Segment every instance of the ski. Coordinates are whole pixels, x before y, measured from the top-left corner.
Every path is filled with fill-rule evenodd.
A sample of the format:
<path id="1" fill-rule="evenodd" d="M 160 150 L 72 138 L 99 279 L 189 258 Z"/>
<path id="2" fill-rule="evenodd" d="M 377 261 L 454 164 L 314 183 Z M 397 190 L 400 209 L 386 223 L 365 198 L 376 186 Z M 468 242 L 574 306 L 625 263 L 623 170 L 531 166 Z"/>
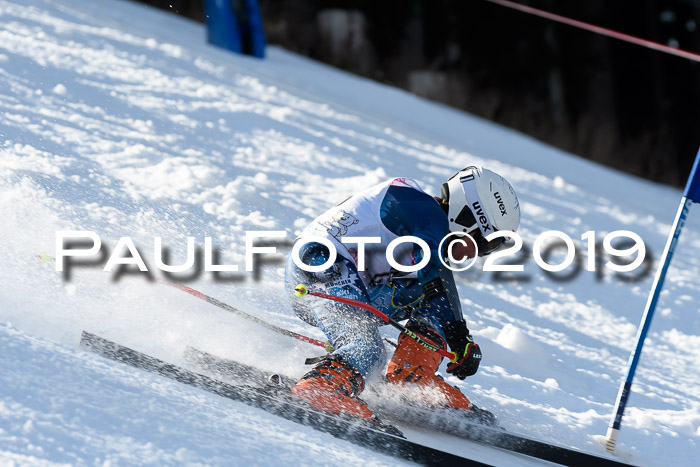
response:
<path id="1" fill-rule="evenodd" d="M 473 418 L 458 415 L 456 410 L 437 410 L 399 402 L 387 402 L 385 398 L 377 397 L 370 406 L 382 418 L 418 427 L 432 429 L 484 444 L 567 466 L 587 466 L 591 465 L 610 466 L 622 466 L 629 465 L 613 459 L 606 458 L 574 449 L 539 441 L 522 435 L 510 433 L 498 427 L 481 424 Z M 198 349 L 188 347 L 184 355 L 186 360 L 217 379 L 232 381 L 253 381 L 257 384 L 265 384 L 272 378 L 275 383 L 290 389 L 296 381 L 292 378 L 283 375 L 268 373 L 249 365 L 216 356 Z"/>
<path id="2" fill-rule="evenodd" d="M 143 370 L 258 408 L 291 421 L 305 425 L 368 449 L 425 465 L 467 465 L 484 466 L 485 464 L 409 441 L 400 435 L 389 433 L 360 420 L 352 420 L 313 409 L 299 400 L 286 395 L 282 391 L 268 390 L 262 386 L 254 387 L 229 384 L 153 357 L 87 332 L 83 330 L 80 345 L 101 356 Z"/>

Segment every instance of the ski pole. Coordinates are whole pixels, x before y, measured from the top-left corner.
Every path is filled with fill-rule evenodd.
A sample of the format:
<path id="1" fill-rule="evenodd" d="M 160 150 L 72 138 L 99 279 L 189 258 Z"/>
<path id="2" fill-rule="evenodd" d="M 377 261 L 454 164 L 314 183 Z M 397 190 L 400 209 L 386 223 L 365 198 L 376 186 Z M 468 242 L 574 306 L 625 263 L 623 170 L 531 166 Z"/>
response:
<path id="1" fill-rule="evenodd" d="M 170 286 L 183 291 L 191 295 L 206 301 L 218 307 L 254 322 L 261 326 L 271 330 L 279 334 L 285 335 L 314 345 L 328 349 L 328 345 L 325 343 L 307 336 L 279 327 L 240 310 L 217 299 L 180 283 L 173 282 L 156 278 L 157 282 Z"/>
<path id="2" fill-rule="evenodd" d="M 312 338 L 271 324 L 254 316 L 240 310 L 217 299 L 185 285 L 181 283 L 174 282 L 159 278 L 155 278 L 156 282 L 178 289 L 225 310 L 256 323 L 279 334 L 294 338 L 317 346 L 325 348 L 329 352 L 333 350 L 331 345 Z M 35 255 L 44 263 L 51 261 L 55 261 L 55 259 L 47 254 Z"/>
<path id="3" fill-rule="evenodd" d="M 381 311 L 374 307 L 361 301 L 347 298 L 340 297 L 319 292 L 311 291 L 303 284 L 300 284 L 295 287 L 295 292 L 298 297 L 302 297 L 310 295 L 362 308 L 374 314 L 410 338 L 414 340 L 419 344 L 447 358 L 452 362 L 456 362 L 458 358 L 456 352 L 449 352 L 425 340 Z"/>

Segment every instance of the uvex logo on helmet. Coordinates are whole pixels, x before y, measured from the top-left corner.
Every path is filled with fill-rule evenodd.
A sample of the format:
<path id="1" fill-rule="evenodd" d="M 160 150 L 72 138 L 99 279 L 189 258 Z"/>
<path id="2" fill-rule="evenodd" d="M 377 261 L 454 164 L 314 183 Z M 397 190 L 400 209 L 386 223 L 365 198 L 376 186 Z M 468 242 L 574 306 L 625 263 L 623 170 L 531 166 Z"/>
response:
<path id="1" fill-rule="evenodd" d="M 494 196 L 498 204 L 501 215 L 501 216 L 505 216 L 507 214 L 505 205 L 501 198 L 501 197 L 498 192 L 494 192 Z"/>
<path id="2" fill-rule="evenodd" d="M 448 205 L 446 211 L 451 232 L 462 233 L 472 229 L 472 226 L 478 226 L 484 234 L 500 230 L 516 231 L 520 222 L 520 210 L 517 196 L 511 185 L 501 176 L 490 170 L 473 166 L 468 166 L 450 177 L 447 182 L 442 185 L 442 201 Z"/>
<path id="3" fill-rule="evenodd" d="M 471 204 L 472 205 L 480 223 L 481 223 L 481 227 L 484 232 L 488 230 L 492 230 L 488 220 L 484 213 L 483 209 L 478 201 Z"/>

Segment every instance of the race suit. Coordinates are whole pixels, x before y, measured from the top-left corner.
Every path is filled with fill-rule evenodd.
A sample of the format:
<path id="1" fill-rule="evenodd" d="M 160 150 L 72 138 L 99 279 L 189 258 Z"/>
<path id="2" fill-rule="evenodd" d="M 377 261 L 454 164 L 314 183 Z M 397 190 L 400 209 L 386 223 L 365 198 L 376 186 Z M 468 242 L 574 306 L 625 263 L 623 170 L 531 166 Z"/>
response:
<path id="1" fill-rule="evenodd" d="M 286 289 L 291 292 L 297 284 L 305 284 L 312 290 L 362 301 L 372 305 L 396 320 L 409 319 L 409 324 L 426 325 L 445 337 L 442 327 L 450 322 L 463 320 L 462 312 L 452 272 L 441 263 L 438 250 L 441 240 L 449 233 L 447 216 L 437 201 L 422 190 L 414 180 L 402 178 L 391 179 L 358 193 L 330 209 L 310 223 L 296 240 L 311 236 L 322 236 L 334 245 L 338 256 L 334 263 L 324 271 L 313 273 L 301 270 L 289 256 L 285 274 Z M 319 327 L 339 354 L 367 378 L 385 365 L 386 359 L 385 349 L 377 326 L 387 324 L 371 313 L 358 307 L 313 297 L 298 298 L 291 294 L 292 306 L 297 315 L 306 322 Z M 431 253 L 429 262 L 416 273 L 402 273 L 391 267 L 386 257 L 386 248 L 391 241 L 402 236 L 414 236 L 426 241 Z M 327 247 L 317 242 L 310 242 L 300 248 L 299 257 L 303 263 L 312 266 L 325 264 L 330 254 Z M 400 265 L 418 264 L 423 258 L 423 251 L 419 245 L 409 242 L 398 245 L 393 255 Z M 341 243 L 342 237 L 380 237 L 382 242 L 375 244 L 366 244 L 364 271 L 358 271 L 357 243 Z"/>

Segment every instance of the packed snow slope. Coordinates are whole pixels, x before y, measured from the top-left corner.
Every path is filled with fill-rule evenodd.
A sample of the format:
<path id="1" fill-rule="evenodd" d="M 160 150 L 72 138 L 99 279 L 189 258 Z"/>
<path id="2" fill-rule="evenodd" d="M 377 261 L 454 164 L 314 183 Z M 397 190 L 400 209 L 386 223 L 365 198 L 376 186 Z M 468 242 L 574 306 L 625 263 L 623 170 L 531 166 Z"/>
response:
<path id="1" fill-rule="evenodd" d="M 112 251 L 120 237 L 131 237 L 152 269 L 154 237 L 162 237 L 174 264 L 184 261 L 188 235 L 201 248 L 209 235 L 225 264 L 238 264 L 242 272 L 217 281 L 206 273 L 187 284 L 267 321 L 323 340 L 322 334 L 293 317 L 284 299 L 282 263 L 263 263 L 257 275 L 244 270 L 245 231 L 285 230 L 288 241 L 315 216 L 360 189 L 394 176 L 416 178 L 428 192 L 438 194 L 441 182 L 467 165 L 484 165 L 506 176 L 520 196 L 523 216 L 520 233 L 529 247 L 542 232 L 557 229 L 570 235 L 586 262 L 584 232 L 594 230 L 599 241 L 609 232 L 622 229 L 640 234 L 654 260 L 660 257 L 681 192 L 611 171 L 487 122 L 270 47 L 265 61 L 237 56 L 206 45 L 203 26 L 140 5 L 116 0 L 0 0 L 0 255 L 0 462 L 93 464 L 100 463 L 276 463 L 293 459 L 301 463 L 397 463 L 391 459 L 238 404 L 85 354 L 76 347 L 83 328 L 178 364 L 187 344 L 298 377 L 304 372 L 303 358 L 318 354 L 319 349 L 272 333 L 180 291 L 149 281 L 144 274 L 115 275 L 84 267 L 73 269 L 70 281 L 36 255 L 54 255 L 56 230 L 91 230 Z M 518 257 L 526 271 L 502 277 L 481 271 L 482 263 L 456 277 L 469 326 L 485 355 L 479 374 L 463 382 L 450 377 L 477 405 L 491 409 L 507 429 L 605 455 L 601 443 L 651 284 L 651 274 L 612 274 L 601 255 L 597 273 L 571 268 L 553 277 L 541 271 L 528 251 Z M 695 465 L 700 441 L 700 215 L 693 211 L 678 247 L 643 356 L 621 432 L 619 456 L 631 463 L 647 465 Z M 468 456 L 479 449 L 448 437 L 415 432 L 422 441 Z M 489 449 L 479 459 L 501 464 L 522 462 Z"/>

